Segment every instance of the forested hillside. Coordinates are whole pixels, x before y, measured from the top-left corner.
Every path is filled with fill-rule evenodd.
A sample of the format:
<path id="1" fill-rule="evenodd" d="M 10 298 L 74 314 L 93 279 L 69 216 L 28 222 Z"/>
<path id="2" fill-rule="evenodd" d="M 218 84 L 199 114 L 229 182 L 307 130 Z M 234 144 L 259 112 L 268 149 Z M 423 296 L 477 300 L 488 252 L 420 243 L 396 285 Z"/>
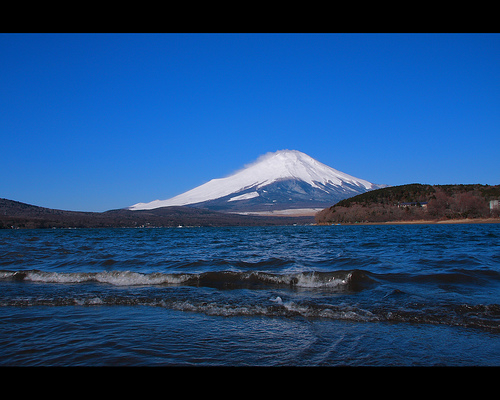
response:
<path id="1" fill-rule="evenodd" d="M 372 191 L 341 201 L 334 205 L 319 212 L 316 216 L 316 223 L 343 223 L 436 220 L 476 218 L 500 218 L 500 210 L 494 202 L 490 207 L 490 201 L 500 200 L 500 185 L 483 185 L 479 184 L 459 185 L 441 185 L 409 184 L 405 185 L 384 188 Z"/>

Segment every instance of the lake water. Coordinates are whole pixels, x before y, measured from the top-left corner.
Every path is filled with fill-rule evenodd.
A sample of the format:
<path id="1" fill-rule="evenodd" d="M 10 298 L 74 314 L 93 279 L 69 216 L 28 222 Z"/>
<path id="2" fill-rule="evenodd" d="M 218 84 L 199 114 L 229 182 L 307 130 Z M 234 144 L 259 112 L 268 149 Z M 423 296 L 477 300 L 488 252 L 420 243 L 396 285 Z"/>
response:
<path id="1" fill-rule="evenodd" d="M 500 366 L 500 224 L 456 224 L 447 225 L 302 226 L 209 228 L 0 230 L 0 366 L 435 366 Z"/>

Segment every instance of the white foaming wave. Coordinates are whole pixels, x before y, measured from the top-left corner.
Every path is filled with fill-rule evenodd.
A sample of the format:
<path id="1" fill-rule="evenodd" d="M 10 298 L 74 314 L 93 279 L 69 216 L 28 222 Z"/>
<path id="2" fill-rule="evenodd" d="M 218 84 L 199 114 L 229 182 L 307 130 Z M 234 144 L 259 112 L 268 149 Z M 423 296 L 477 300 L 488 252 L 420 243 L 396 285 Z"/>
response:
<path id="1" fill-rule="evenodd" d="M 34 270 L 33 271 L 10 273 L 3 273 L 0 277 L 4 279 L 11 278 L 15 278 L 15 275 L 25 274 L 24 279 L 26 281 L 45 283 L 63 283 L 72 284 L 90 282 L 95 282 L 121 286 L 148 285 L 175 284 L 180 284 L 190 278 L 185 274 L 166 274 L 158 273 L 146 274 L 128 271 L 114 271 L 79 273 L 80 272 L 66 273 L 50 272 Z"/>
<path id="2" fill-rule="evenodd" d="M 201 273 L 144 273 L 128 271 L 76 272 L 52 272 L 35 270 L 27 271 L 0 271 L 0 280 L 20 280 L 32 282 L 45 283 L 76 284 L 90 282 L 94 282 L 119 286 L 156 285 L 180 285 L 185 284 L 190 285 L 232 287 L 258 284 L 284 286 L 313 289 L 318 288 L 338 289 L 343 290 L 349 286 L 352 276 L 352 271 L 338 271 L 333 273 L 321 272 L 300 272 L 281 274 L 262 272 L 217 271 Z"/>
<path id="3" fill-rule="evenodd" d="M 344 277 L 331 276 L 327 275 L 324 277 L 318 275 L 314 273 L 308 274 L 301 273 L 296 275 L 297 280 L 295 286 L 305 288 L 335 288 L 342 287 L 348 285 L 350 280 L 352 276 L 352 273 L 349 273 Z"/>

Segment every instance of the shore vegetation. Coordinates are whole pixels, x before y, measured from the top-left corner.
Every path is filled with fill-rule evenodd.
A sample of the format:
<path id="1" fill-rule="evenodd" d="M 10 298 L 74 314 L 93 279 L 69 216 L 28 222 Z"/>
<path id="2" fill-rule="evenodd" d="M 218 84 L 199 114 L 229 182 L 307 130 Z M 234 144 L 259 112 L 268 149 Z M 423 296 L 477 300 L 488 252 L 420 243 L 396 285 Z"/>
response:
<path id="1" fill-rule="evenodd" d="M 409 184 L 379 189 L 362 194 L 339 202 L 332 206 L 317 213 L 315 217 L 316 224 L 361 223 L 411 222 L 423 221 L 432 222 L 461 221 L 500 221 L 500 208 L 498 204 L 500 197 L 500 185 L 466 184 L 446 185 Z"/>

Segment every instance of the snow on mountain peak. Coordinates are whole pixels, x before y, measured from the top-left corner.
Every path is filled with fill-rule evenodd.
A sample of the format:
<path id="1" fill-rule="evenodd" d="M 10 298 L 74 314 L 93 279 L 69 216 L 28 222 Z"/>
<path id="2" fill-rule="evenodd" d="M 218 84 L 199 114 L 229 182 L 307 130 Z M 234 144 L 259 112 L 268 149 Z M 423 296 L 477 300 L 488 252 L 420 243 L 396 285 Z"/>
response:
<path id="1" fill-rule="evenodd" d="M 257 190 L 280 180 L 296 180 L 305 182 L 315 188 L 325 190 L 323 185 L 341 186 L 345 184 L 359 188 L 362 192 L 373 189 L 375 185 L 365 180 L 359 179 L 334 169 L 297 150 L 281 150 L 276 152 L 265 154 L 241 170 L 225 178 L 214 179 L 200 186 L 167 200 L 158 200 L 148 203 L 138 203 L 128 208 L 134 210 L 151 209 L 161 207 L 194 204 L 216 199 L 234 194 L 230 200 L 235 201 L 242 199 L 250 199 L 258 196 Z M 251 188 L 256 188 L 252 195 L 245 195 L 240 192 L 247 191 Z"/>
<path id="2" fill-rule="evenodd" d="M 316 188 L 320 188 L 319 183 L 323 184 L 330 183 L 336 185 L 340 185 L 345 182 L 363 186 L 367 189 L 371 189 L 373 185 L 369 182 L 349 175 L 334 169 L 314 159 L 306 154 L 296 150 L 281 150 L 274 153 L 269 153 L 261 157 L 254 163 L 239 173 L 249 177 L 255 177 L 259 183 L 257 187 L 261 187 L 280 179 L 297 179 L 305 182 Z"/>

